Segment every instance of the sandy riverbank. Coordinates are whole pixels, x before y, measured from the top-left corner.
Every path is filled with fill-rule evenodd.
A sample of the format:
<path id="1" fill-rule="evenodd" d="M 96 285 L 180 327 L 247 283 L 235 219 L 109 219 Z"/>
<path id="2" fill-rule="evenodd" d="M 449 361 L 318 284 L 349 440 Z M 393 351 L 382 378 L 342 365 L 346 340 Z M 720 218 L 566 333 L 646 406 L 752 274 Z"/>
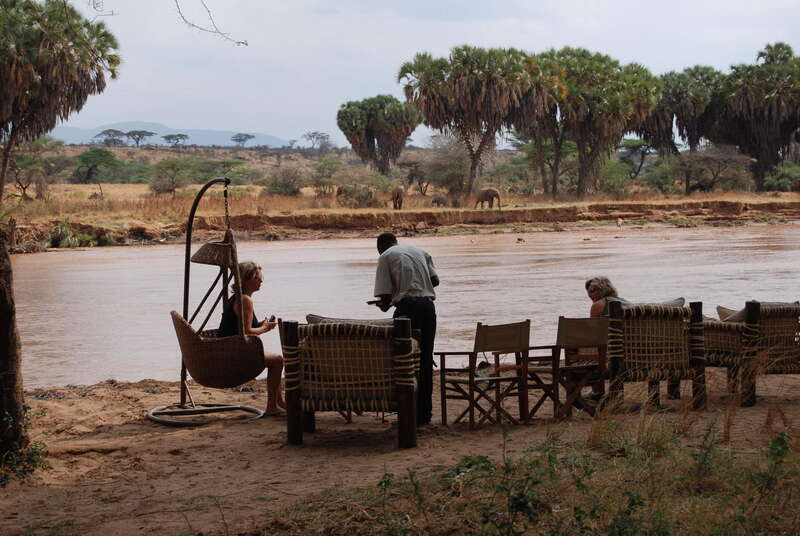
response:
<path id="1" fill-rule="evenodd" d="M 39 473 L 29 484 L 15 483 L 0 491 L 0 533 L 10 536 L 28 534 L 86 535 L 181 534 L 235 534 L 267 526 L 285 509 L 324 492 L 375 485 L 386 471 L 403 474 L 410 468 L 419 471 L 453 463 L 467 453 L 499 457 L 504 437 L 499 427 L 489 426 L 473 432 L 461 425 L 447 427 L 437 424 L 420 430 L 418 449 L 396 450 L 396 428 L 372 414 L 356 417 L 350 425 L 335 413 L 318 414 L 318 433 L 308 436 L 302 447 L 287 447 L 285 418 L 269 418 L 247 423 L 220 422 L 203 427 L 178 429 L 156 425 L 145 418 L 146 409 L 178 400 L 178 383 L 145 380 L 134 383 L 105 382 L 90 386 L 75 386 L 30 390 L 25 395 L 34 412 L 46 412 L 33 423 L 32 437 L 48 445 L 50 469 Z M 694 445 L 712 421 L 721 431 L 727 418 L 730 422 L 730 440 L 723 448 L 742 453 L 759 452 L 776 431 L 786 430 L 796 435 L 800 419 L 799 376 L 774 376 L 759 383 L 759 405 L 733 410 L 724 397 L 724 380 L 720 370 L 709 372 L 709 411 L 688 414 L 690 429 L 684 440 Z M 551 421 L 551 409 L 545 404 L 532 425 L 511 428 L 508 445 L 511 453 L 524 450 L 554 432 L 566 441 L 586 440 L 593 422 L 581 412 L 565 423 Z M 252 383 L 253 391 L 236 392 L 193 387 L 197 401 L 235 401 L 260 406 L 264 401 L 263 382 Z M 622 418 L 632 426 L 641 420 L 633 413 Z M 679 402 L 666 401 L 667 408 L 679 413 Z M 639 398 L 635 389 L 626 390 L 629 401 Z M 433 423 L 439 423 L 437 403 Z"/>
<path id="2" fill-rule="evenodd" d="M 396 211 L 386 210 L 339 210 L 285 211 L 278 213 L 234 213 L 229 222 L 240 240 L 303 240 L 337 238 L 356 238 L 374 236 L 377 230 L 392 230 L 402 235 L 433 234 L 461 234 L 554 231 L 605 225 L 694 227 L 700 225 L 728 226 L 752 223 L 775 223 L 800 220 L 800 201 L 794 193 L 772 199 L 710 199 L 700 200 L 682 199 L 665 201 L 580 203 L 506 207 L 502 210 L 426 209 Z M 89 218 L 78 221 L 67 218 L 60 220 L 17 222 L 15 251 L 20 252 L 42 251 L 55 228 L 66 226 L 83 241 L 93 245 L 177 243 L 185 240 L 186 226 L 184 222 L 151 220 L 112 219 L 112 223 L 102 223 Z M 198 215 L 194 225 L 194 237 L 200 241 L 216 236 L 226 227 L 223 216 Z"/>

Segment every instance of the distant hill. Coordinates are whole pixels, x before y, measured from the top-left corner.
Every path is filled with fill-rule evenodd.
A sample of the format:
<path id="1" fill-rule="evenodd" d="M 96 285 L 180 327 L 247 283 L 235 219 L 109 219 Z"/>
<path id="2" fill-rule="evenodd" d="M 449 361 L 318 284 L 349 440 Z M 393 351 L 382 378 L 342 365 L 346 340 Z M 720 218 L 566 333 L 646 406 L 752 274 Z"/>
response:
<path id="1" fill-rule="evenodd" d="M 149 122 L 135 122 L 131 121 L 104 125 L 93 128 L 81 128 L 61 126 L 56 127 L 49 135 L 68 144 L 87 144 L 99 141 L 99 138 L 93 138 L 100 132 L 107 129 L 115 129 L 125 132 L 135 130 L 146 130 L 157 134 L 147 139 L 144 143 L 155 144 L 165 144 L 162 135 L 182 133 L 190 136 L 185 144 L 208 146 L 214 145 L 221 146 L 230 146 L 234 145 L 230 138 L 238 132 L 230 131 L 187 129 L 179 129 L 166 126 L 162 124 Z M 282 147 L 287 145 L 286 141 L 271 135 L 253 132 L 239 131 L 252 134 L 256 137 L 248 142 L 247 146 L 265 145 L 272 147 Z"/>

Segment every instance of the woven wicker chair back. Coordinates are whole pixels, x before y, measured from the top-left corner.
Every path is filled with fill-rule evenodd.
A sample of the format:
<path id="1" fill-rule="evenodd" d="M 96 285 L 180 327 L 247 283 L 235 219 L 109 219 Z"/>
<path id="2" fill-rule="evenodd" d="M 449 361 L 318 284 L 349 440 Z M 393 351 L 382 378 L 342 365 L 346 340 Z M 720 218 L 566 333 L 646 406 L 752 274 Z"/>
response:
<path id="1" fill-rule="evenodd" d="M 313 314 L 306 314 L 306 320 L 308 324 L 329 323 L 367 324 L 369 325 L 384 326 L 393 327 L 393 318 L 369 319 L 353 319 L 329 317 Z"/>
<path id="2" fill-rule="evenodd" d="M 755 358 L 763 361 L 769 371 L 800 372 L 800 306 L 772 306 L 762 305 L 760 311 L 761 320 L 758 326 L 758 339 Z"/>
<path id="3" fill-rule="evenodd" d="M 601 346 L 607 344 L 608 336 L 608 317 L 586 318 L 575 318 L 559 317 L 556 344 L 563 348 L 587 348 Z"/>
<path id="4" fill-rule="evenodd" d="M 344 323 L 319 323 L 298 326 L 299 347 L 296 352 L 287 347 L 283 349 L 288 363 L 296 353 L 299 366 L 298 378 L 287 379 L 287 390 L 300 389 L 303 410 L 326 411 L 358 410 L 363 411 L 392 411 L 397 410 L 396 385 L 415 385 L 415 369 L 417 356 L 410 353 L 406 355 L 395 355 L 397 346 L 393 326 Z"/>
<path id="5" fill-rule="evenodd" d="M 702 356 L 703 348 L 702 323 L 693 327 L 690 322 L 692 312 L 689 307 L 674 307 L 659 305 L 644 305 L 640 304 L 623 307 L 623 318 L 611 318 L 609 322 L 608 343 L 608 358 L 622 358 L 622 366 L 625 373 L 626 381 L 638 381 L 648 379 L 689 378 L 694 374 L 691 361 L 693 353 Z"/>
<path id="6" fill-rule="evenodd" d="M 526 320 L 522 322 L 497 325 L 485 325 L 481 323 L 477 323 L 474 344 L 474 352 L 478 353 L 485 352 L 512 352 L 527 349 L 530 345 L 530 320 Z"/>
<path id="7" fill-rule="evenodd" d="M 215 331 L 204 331 L 202 336 L 195 331 L 178 312 L 172 311 L 171 315 L 181 351 L 183 361 L 191 377 L 201 385 L 213 388 L 229 388 L 238 386 L 257 377 L 265 369 L 263 345 L 258 337 L 239 335 L 221 338 L 208 337 L 208 335 L 215 335 Z"/>

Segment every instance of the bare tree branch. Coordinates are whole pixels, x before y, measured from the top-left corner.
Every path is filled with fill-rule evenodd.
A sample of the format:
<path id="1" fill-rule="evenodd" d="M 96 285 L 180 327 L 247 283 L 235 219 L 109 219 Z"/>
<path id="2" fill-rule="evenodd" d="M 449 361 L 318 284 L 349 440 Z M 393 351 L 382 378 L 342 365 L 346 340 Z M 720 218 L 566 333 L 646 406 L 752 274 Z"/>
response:
<path id="1" fill-rule="evenodd" d="M 93 21 L 102 16 L 115 16 L 118 14 L 112 10 L 106 11 L 104 7 L 104 0 L 87 0 L 87 5 L 96 12 L 95 19 L 94 17 Z"/>
<path id="2" fill-rule="evenodd" d="M 203 27 L 193 23 L 185 17 L 181 9 L 179 0 L 174 0 L 176 8 L 181 19 L 187 26 L 205 32 L 217 35 L 239 46 L 248 46 L 248 42 L 244 40 L 236 40 L 230 37 L 230 34 L 221 31 L 216 24 L 214 20 L 210 9 L 204 0 L 200 0 L 200 1 L 208 16 L 210 23 L 210 27 Z M 102 0 L 92 0 L 94 1 L 98 1 L 102 2 Z"/>

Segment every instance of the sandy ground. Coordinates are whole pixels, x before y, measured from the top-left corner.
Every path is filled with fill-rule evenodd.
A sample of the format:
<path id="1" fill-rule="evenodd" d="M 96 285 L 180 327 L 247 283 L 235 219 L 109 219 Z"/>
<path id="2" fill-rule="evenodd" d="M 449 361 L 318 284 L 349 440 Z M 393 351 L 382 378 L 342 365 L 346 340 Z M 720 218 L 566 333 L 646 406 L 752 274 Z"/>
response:
<path id="1" fill-rule="evenodd" d="M 28 391 L 26 397 L 35 412 L 45 410 L 45 415 L 37 418 L 32 429 L 32 438 L 47 443 L 50 467 L 26 484 L 14 483 L 0 491 L 0 535 L 47 535 L 220 534 L 232 534 L 261 527 L 279 511 L 315 494 L 331 490 L 375 485 L 386 470 L 398 474 L 454 463 L 465 454 L 499 455 L 504 438 L 500 426 L 488 426 L 472 432 L 464 425 L 441 426 L 436 394 L 434 425 L 420 429 L 417 449 L 398 450 L 391 416 L 384 422 L 373 413 L 357 417 L 349 425 L 336 413 L 320 413 L 317 417 L 317 433 L 305 436 L 304 446 L 286 446 L 286 418 L 273 417 L 245 423 L 221 421 L 203 427 L 169 428 L 145 419 L 147 409 L 178 400 L 178 384 L 148 380 L 132 383 L 109 381 L 91 386 L 72 386 Z M 792 396 L 800 385 L 800 377 L 774 376 L 759 382 L 759 404 L 753 408 L 737 408 L 732 414 L 725 399 L 722 370 L 709 370 L 710 401 L 708 411 L 691 413 L 692 424 L 688 441 L 695 442 L 712 421 L 721 430 L 727 414 L 732 417 L 731 440 L 727 446 L 737 452 L 758 452 L 775 432 L 800 425 L 800 399 Z M 511 453 L 536 444 L 552 431 L 567 441 L 587 439 L 593 421 L 580 411 L 567 421 L 554 422 L 550 405 L 544 405 L 531 425 L 511 427 L 508 438 Z M 265 398 L 263 382 L 253 382 L 249 393 L 193 387 L 196 401 L 234 401 L 261 407 Z M 637 383 L 627 388 L 627 400 L 635 400 Z M 676 412 L 680 402 L 664 400 L 666 408 Z M 631 413 L 621 417 L 635 423 L 638 415 Z M 685 397 L 691 387 L 684 382 Z"/>

